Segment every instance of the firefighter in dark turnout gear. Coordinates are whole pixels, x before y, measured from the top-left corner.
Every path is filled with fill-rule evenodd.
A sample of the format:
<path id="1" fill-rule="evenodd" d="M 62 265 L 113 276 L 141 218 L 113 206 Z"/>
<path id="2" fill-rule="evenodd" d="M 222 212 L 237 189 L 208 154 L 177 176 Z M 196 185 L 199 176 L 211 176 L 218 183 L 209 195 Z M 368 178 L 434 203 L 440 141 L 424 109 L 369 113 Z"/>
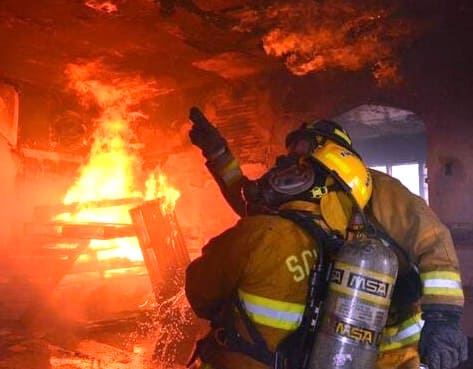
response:
<path id="1" fill-rule="evenodd" d="M 228 314 L 232 315 L 237 336 L 242 337 L 245 342 L 252 342 L 251 333 L 245 324 L 245 315 L 252 322 L 261 336 L 268 351 L 273 354 L 279 343 L 298 327 L 301 322 L 305 307 L 309 274 L 320 253 L 320 246 L 308 232 L 292 221 L 276 214 L 263 214 L 244 217 L 234 226 L 210 241 L 203 249 L 202 256 L 191 262 L 186 272 L 186 292 L 189 302 L 198 316 L 212 322 L 212 329 L 208 337 L 200 346 L 199 355 L 202 361 L 201 367 L 210 367 L 216 369 L 263 369 L 272 366 L 272 358 L 255 360 L 248 352 L 235 349 L 222 330 L 228 329 L 222 321 L 228 320 Z M 333 144 L 313 153 L 313 158 L 279 166 L 270 170 L 265 178 L 273 191 L 271 206 L 279 211 L 296 211 L 318 223 L 328 233 L 335 231 L 341 235 L 345 233 L 353 207 L 364 208 L 370 198 L 372 187 L 370 175 L 364 164 L 357 156 L 349 154 L 345 148 Z M 319 197 L 321 187 L 330 188 L 330 195 Z M 242 311 L 235 312 L 237 306 L 241 306 Z M 342 183 L 344 190 L 339 187 L 336 183 Z"/>
<path id="2" fill-rule="evenodd" d="M 377 368 L 415 369 L 419 366 L 420 356 L 433 369 L 452 369 L 467 358 L 466 339 L 459 327 L 459 321 L 463 308 L 464 300 L 458 261 L 449 231 L 422 199 L 412 194 L 397 180 L 383 173 L 370 170 L 373 181 L 373 194 L 366 211 L 370 220 L 394 248 L 399 257 L 400 264 L 398 296 L 392 307 L 392 318 L 384 333 Z M 190 133 L 191 141 L 202 149 L 207 159 L 207 167 L 218 183 L 223 194 L 234 210 L 242 217 L 252 212 L 268 211 L 259 181 L 250 181 L 243 174 L 238 163 L 220 133 L 212 126 L 205 131 L 202 126 L 194 125 Z M 351 139 L 346 131 L 335 122 L 324 120 L 305 125 L 287 135 L 286 142 L 288 154 L 285 160 L 292 160 L 327 142 L 334 142 L 353 151 Z M 193 109 L 190 116 L 191 120 L 204 117 L 198 115 L 198 109 Z"/>

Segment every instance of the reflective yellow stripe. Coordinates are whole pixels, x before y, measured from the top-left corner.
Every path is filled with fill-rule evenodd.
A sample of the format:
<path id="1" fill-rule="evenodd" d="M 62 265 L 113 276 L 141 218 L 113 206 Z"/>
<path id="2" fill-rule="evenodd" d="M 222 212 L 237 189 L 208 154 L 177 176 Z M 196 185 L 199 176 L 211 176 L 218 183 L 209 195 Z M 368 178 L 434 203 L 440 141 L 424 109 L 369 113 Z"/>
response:
<path id="1" fill-rule="evenodd" d="M 234 159 L 232 160 L 222 168 L 221 172 L 224 173 L 228 172 L 229 171 L 238 167 L 239 166 L 237 161 L 238 160 Z"/>
<path id="2" fill-rule="evenodd" d="M 423 295 L 445 296 L 463 297 L 463 289 L 461 283 L 461 278 L 459 272 L 449 271 L 431 271 L 429 272 L 421 273 L 421 279 L 423 283 Z"/>
<path id="3" fill-rule="evenodd" d="M 227 186 L 229 186 L 238 181 L 242 176 L 242 174 L 238 167 L 236 168 L 231 171 L 226 173 L 223 175 L 222 176 L 223 181 L 225 182 Z"/>
<path id="4" fill-rule="evenodd" d="M 422 273 L 420 274 L 421 280 L 424 281 L 430 279 L 443 279 L 457 281 L 461 281 L 461 278 L 459 273 L 451 271 L 430 271 L 432 272 L 428 272 Z"/>
<path id="5" fill-rule="evenodd" d="M 346 134 L 342 131 L 337 128 L 334 129 L 334 134 L 335 134 L 340 137 L 344 140 L 350 145 L 352 144 L 352 142 L 350 138 L 349 138 L 347 134 Z"/>
<path id="6" fill-rule="evenodd" d="M 449 296 L 462 297 L 464 296 L 463 291 L 462 289 L 458 288 L 453 289 L 451 288 L 423 288 L 423 295 L 432 295 Z"/>
<path id="7" fill-rule="evenodd" d="M 271 299 L 251 294 L 243 291 L 239 288 L 238 293 L 244 307 L 250 319 L 256 323 L 275 328 L 286 330 L 295 330 L 300 325 L 305 307 L 305 305 L 303 304 L 294 303 Z"/>
<path id="8" fill-rule="evenodd" d="M 238 293 L 239 293 L 240 298 L 251 303 L 263 306 L 266 306 L 274 309 L 288 312 L 301 313 L 306 309 L 304 304 L 293 303 L 277 300 L 267 298 L 248 293 L 240 289 L 239 289 Z"/>
<path id="9" fill-rule="evenodd" d="M 398 332 L 403 330 L 409 327 L 415 323 L 417 323 L 421 321 L 421 314 L 423 314 L 419 312 L 398 324 L 393 326 L 388 327 L 383 330 L 383 335 L 392 337 L 393 336 L 397 334 Z"/>
<path id="10" fill-rule="evenodd" d="M 380 346 L 380 351 L 383 352 L 391 350 L 398 349 L 403 347 L 408 346 L 420 340 L 420 331 L 413 335 L 401 341 L 387 344 L 382 343 Z"/>
<path id="11" fill-rule="evenodd" d="M 380 348 L 381 351 L 387 351 L 407 346 L 412 344 L 416 342 L 420 339 L 420 333 L 422 329 L 424 322 L 421 318 L 421 312 L 415 315 L 396 326 L 385 328 L 383 332 L 383 336 Z"/>
<path id="12" fill-rule="evenodd" d="M 227 185 L 230 185 L 237 181 L 238 179 L 242 177 L 242 174 L 239 165 L 238 160 L 234 159 L 231 161 L 220 170 L 219 173 L 223 180 Z"/>

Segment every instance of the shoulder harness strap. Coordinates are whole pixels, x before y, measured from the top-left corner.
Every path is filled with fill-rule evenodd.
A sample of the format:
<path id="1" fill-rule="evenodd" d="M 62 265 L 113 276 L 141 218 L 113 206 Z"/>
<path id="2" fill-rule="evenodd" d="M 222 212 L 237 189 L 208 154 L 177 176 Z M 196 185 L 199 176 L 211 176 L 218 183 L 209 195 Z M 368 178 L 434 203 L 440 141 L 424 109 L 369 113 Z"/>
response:
<path id="1" fill-rule="evenodd" d="M 308 212 L 289 210 L 281 211 L 279 215 L 296 223 L 308 233 L 316 241 L 319 248 L 317 262 L 312 269 L 309 276 L 309 286 L 306 300 L 306 304 L 301 324 L 297 331 L 281 342 L 277 349 L 276 364 L 275 368 L 299 368 L 304 369 L 308 367 L 311 349 L 315 338 L 315 334 L 319 324 L 321 313 L 322 305 L 325 298 L 328 275 L 326 256 L 328 250 L 331 246 L 331 237 L 318 223 L 314 221 L 317 217 Z"/>

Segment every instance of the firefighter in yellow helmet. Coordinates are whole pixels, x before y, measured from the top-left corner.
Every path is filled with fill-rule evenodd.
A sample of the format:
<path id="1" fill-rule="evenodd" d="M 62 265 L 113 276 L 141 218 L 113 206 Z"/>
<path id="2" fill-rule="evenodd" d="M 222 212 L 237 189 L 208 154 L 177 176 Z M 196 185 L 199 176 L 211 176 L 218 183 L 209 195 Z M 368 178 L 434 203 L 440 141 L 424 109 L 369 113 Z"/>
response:
<path id="1" fill-rule="evenodd" d="M 353 208 L 363 209 L 370 199 L 372 188 L 370 175 L 362 160 L 344 148 L 333 144 L 302 160 L 281 163 L 267 172 L 260 181 L 260 185 L 266 188 L 266 200 L 273 210 L 272 214 L 251 215 L 243 218 L 234 226 L 210 241 L 203 249 L 203 255 L 191 262 L 186 271 L 186 294 L 193 309 L 198 316 L 211 321 L 211 330 L 205 339 L 199 342 L 197 352 L 201 362 L 195 365 L 201 368 L 228 369 L 261 369 L 274 367 L 277 358 L 275 353 L 281 342 L 297 329 L 302 320 L 309 286 L 308 280 L 310 272 L 322 253 L 321 247 L 324 237 L 338 237 L 343 239 Z M 318 229 L 321 238 L 314 237 L 293 218 L 300 217 Z"/>
<path id="2" fill-rule="evenodd" d="M 365 211 L 369 219 L 380 234 L 395 250 L 400 260 L 400 270 L 393 303 L 390 322 L 384 334 L 377 368 L 417 369 L 421 358 L 433 369 L 451 369 L 467 358 L 466 340 L 459 326 L 459 319 L 463 309 L 464 300 L 458 261 L 450 233 L 424 201 L 411 193 L 397 180 L 383 173 L 370 170 L 373 181 L 373 195 Z M 190 119 L 203 124 L 194 124 L 190 133 L 191 141 L 202 150 L 207 159 L 207 167 L 218 183 L 224 196 L 235 211 L 242 216 L 252 211 L 265 211 L 264 196 L 256 181 L 250 181 L 245 177 L 223 138 L 195 107 L 191 110 Z M 305 125 L 289 134 L 286 139 L 288 154 L 282 161 L 292 160 L 328 142 L 334 142 L 353 151 L 351 138 L 341 126 L 334 122 L 324 120 Z"/>

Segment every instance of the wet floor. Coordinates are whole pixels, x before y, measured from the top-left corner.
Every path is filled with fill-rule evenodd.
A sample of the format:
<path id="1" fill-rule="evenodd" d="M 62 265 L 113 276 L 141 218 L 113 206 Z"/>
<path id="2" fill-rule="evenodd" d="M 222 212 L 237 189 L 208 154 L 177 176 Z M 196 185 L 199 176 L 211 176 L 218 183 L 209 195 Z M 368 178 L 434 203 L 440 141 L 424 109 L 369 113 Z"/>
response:
<path id="1" fill-rule="evenodd" d="M 123 319 L 83 324 L 53 320 L 46 326 L 26 326 L 21 322 L 0 320 L 0 369 L 171 369 L 181 369 L 190 355 L 197 335 L 205 328 L 200 322 L 197 330 L 195 321 L 172 319 L 164 322 L 154 318 L 156 311 L 152 314 L 128 317 Z"/>

